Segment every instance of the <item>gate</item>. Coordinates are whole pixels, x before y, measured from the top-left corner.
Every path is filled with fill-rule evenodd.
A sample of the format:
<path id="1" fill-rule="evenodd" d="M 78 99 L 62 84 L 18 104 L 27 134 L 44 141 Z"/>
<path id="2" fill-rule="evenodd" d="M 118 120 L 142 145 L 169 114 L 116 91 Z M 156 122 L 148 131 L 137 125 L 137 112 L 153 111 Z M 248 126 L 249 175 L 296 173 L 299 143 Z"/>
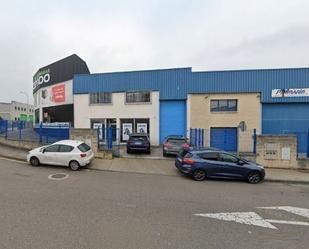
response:
<path id="1" fill-rule="evenodd" d="M 191 127 L 190 132 L 190 144 L 195 147 L 201 148 L 204 147 L 204 138 L 205 133 L 204 129 L 198 128 L 196 128 L 192 129 Z"/>
<path id="2" fill-rule="evenodd" d="M 111 127 L 105 128 L 102 126 L 97 128 L 98 144 L 98 149 L 101 150 L 107 150 L 112 151 L 113 155 L 114 156 L 119 157 L 120 155 L 120 135 L 119 128 Z"/>

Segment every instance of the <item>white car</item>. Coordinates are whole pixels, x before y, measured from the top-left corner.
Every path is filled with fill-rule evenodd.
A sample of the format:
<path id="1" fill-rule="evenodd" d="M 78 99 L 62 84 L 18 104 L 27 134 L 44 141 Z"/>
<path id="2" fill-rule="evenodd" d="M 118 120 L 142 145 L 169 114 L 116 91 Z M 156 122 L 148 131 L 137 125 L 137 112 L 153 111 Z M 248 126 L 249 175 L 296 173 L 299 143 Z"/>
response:
<path id="1" fill-rule="evenodd" d="M 68 166 L 73 170 L 77 170 L 81 167 L 90 164 L 94 157 L 94 154 L 90 146 L 81 141 L 71 140 L 62 140 L 50 145 L 37 148 L 32 150 L 28 152 L 27 156 L 27 160 L 31 165 L 36 166 L 43 164 L 64 166 Z"/>

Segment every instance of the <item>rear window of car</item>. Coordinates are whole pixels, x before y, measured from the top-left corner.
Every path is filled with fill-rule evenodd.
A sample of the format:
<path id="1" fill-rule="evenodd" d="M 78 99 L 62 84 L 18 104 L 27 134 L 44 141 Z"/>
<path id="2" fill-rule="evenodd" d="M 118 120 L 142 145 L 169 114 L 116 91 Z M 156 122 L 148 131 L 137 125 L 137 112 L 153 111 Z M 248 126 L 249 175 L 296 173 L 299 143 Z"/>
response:
<path id="1" fill-rule="evenodd" d="M 167 142 L 177 144 L 181 144 L 186 143 L 186 140 L 182 138 L 169 138 L 167 141 Z"/>
<path id="2" fill-rule="evenodd" d="M 147 141 L 148 140 L 146 136 L 131 136 L 130 139 L 132 141 Z"/>
<path id="3" fill-rule="evenodd" d="M 86 152 L 90 150 L 91 148 L 91 147 L 84 143 L 83 143 L 79 145 L 78 148 L 81 152 Z"/>

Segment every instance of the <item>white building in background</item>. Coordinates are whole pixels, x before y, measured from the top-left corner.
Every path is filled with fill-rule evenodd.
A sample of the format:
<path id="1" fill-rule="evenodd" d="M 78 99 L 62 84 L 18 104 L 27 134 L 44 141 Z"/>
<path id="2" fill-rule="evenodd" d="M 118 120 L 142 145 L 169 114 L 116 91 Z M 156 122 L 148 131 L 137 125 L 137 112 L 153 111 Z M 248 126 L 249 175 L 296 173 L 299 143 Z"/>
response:
<path id="1" fill-rule="evenodd" d="M 1 102 L 0 105 L 0 117 L 5 120 L 14 120 L 29 121 L 33 122 L 34 120 L 34 106 L 32 105 L 19 102 L 15 101 L 11 101 L 10 103 L 5 103 Z"/>
<path id="2" fill-rule="evenodd" d="M 160 109 L 159 92 L 155 91 L 141 91 L 137 92 L 125 92 L 111 93 L 107 92 L 83 94 L 74 95 L 74 119 L 75 127 L 82 128 L 113 127 L 119 130 L 118 134 L 120 142 L 126 142 L 128 138 L 128 134 L 137 132 L 148 133 L 152 145 L 159 145 L 159 121 Z"/>

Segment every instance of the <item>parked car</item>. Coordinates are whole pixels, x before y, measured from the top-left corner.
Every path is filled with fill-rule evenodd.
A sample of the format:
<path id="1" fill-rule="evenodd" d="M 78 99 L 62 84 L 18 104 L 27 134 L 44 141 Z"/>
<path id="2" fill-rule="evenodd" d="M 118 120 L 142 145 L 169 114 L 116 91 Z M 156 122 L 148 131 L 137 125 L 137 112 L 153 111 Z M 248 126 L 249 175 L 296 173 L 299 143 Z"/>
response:
<path id="1" fill-rule="evenodd" d="M 43 164 L 64 166 L 68 166 L 72 170 L 77 170 L 81 167 L 83 167 L 91 163 L 94 157 L 94 154 L 90 146 L 81 141 L 71 140 L 63 140 L 50 145 L 37 148 L 28 152 L 27 156 L 27 160 L 31 165 L 36 166 Z"/>
<path id="2" fill-rule="evenodd" d="M 211 149 L 197 149 L 189 148 L 188 150 L 183 150 L 175 160 L 175 165 L 179 171 L 186 175 L 191 176 L 194 180 L 198 181 L 202 181 L 208 178 L 219 178 L 240 179 L 248 181 L 250 183 L 254 184 L 258 183 L 264 179 L 265 175 L 265 171 L 263 167 L 253 162 L 248 161 L 240 158 L 232 154 L 223 151 Z"/>
<path id="3" fill-rule="evenodd" d="M 163 156 L 174 155 L 178 155 L 182 149 L 187 148 L 189 148 L 189 144 L 187 140 L 184 136 L 172 135 L 170 135 L 166 137 L 163 142 Z"/>
<path id="4" fill-rule="evenodd" d="M 143 152 L 149 154 L 151 153 L 150 142 L 148 135 L 144 133 L 134 133 L 129 135 L 129 138 L 127 142 L 127 153 L 136 152 Z"/>

